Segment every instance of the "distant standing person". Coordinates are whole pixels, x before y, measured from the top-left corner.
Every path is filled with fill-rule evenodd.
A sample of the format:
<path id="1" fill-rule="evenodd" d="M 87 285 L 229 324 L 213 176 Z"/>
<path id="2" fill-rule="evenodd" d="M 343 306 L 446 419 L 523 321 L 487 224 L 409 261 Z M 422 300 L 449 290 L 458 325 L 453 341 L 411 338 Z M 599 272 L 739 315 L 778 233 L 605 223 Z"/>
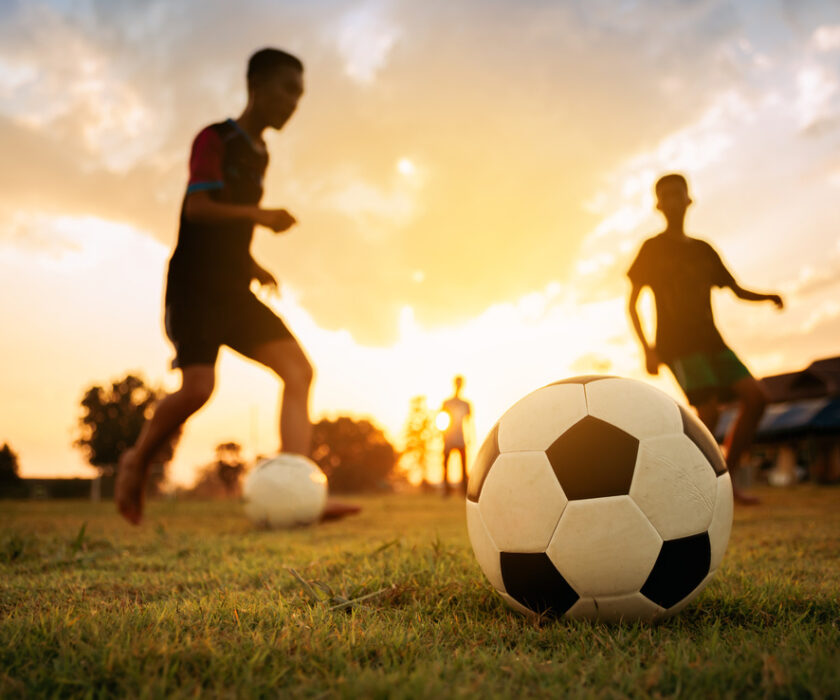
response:
<path id="1" fill-rule="evenodd" d="M 118 468 L 115 497 L 120 513 L 133 524 L 138 524 L 142 516 L 145 485 L 151 458 L 189 418 L 209 400 L 215 386 L 215 366 L 220 346 L 225 345 L 269 369 L 283 382 L 279 427 L 281 450 L 309 456 L 312 430 L 308 408 L 313 369 L 302 348 L 282 321 L 249 290 L 252 281 L 276 289 L 277 279 L 251 257 L 250 246 L 255 224 L 279 233 L 289 230 L 297 221 L 287 210 L 260 207 L 268 155 L 262 133 L 268 128 L 280 130 L 292 116 L 303 93 L 303 65 L 299 59 L 283 51 L 269 48 L 255 52 L 247 64 L 248 103 L 240 117 L 213 124 L 200 131 L 193 142 L 189 166 L 189 180 L 183 201 L 177 244 L 169 262 L 165 300 L 165 328 L 177 354 L 172 366 L 181 371 L 181 387 L 158 404 L 135 445 L 123 453 Z M 324 517 L 337 517 L 359 509 L 330 503 Z"/>
<path id="2" fill-rule="evenodd" d="M 738 399 L 739 411 L 725 441 L 726 465 L 734 477 L 741 459 L 751 444 L 766 404 L 765 390 L 724 341 L 715 325 L 711 304 L 712 287 L 729 287 L 738 298 L 750 301 L 772 301 L 778 309 L 784 308 L 780 295 L 754 292 L 742 288 L 727 269 L 715 249 L 707 242 L 687 235 L 683 227 L 686 211 L 691 202 L 686 179 L 681 174 L 667 174 L 655 184 L 656 206 L 666 219 L 666 230 L 645 241 L 627 273 L 632 285 L 629 302 L 629 312 L 634 329 L 643 347 L 647 372 L 658 375 L 660 363 L 668 365 L 689 401 L 710 431 L 714 432 L 720 413 L 720 404 Z M 654 294 L 656 313 L 656 337 L 653 345 L 646 340 L 637 311 L 639 293 L 647 285 Z M 746 504 L 758 503 L 758 499 L 735 488 L 733 479 L 734 496 L 737 501 Z"/>
<path id="3" fill-rule="evenodd" d="M 461 469 L 461 489 L 466 495 L 467 485 L 467 466 L 466 445 L 464 429 L 465 424 L 471 416 L 471 404 L 459 396 L 465 381 L 462 376 L 455 376 L 454 381 L 454 395 L 442 403 L 441 412 L 447 416 L 446 426 L 443 430 L 444 445 L 443 458 L 443 479 L 444 495 L 450 495 L 450 485 L 448 477 L 448 467 L 450 455 L 454 451 L 460 455 Z"/>

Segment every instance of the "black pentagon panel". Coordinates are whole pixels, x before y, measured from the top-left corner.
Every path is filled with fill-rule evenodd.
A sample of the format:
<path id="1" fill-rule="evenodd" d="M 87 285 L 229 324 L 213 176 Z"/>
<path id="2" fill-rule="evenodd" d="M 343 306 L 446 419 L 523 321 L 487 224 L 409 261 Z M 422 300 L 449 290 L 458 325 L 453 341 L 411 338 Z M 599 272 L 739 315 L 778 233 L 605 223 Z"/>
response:
<path id="1" fill-rule="evenodd" d="M 560 617 L 576 603 L 579 597 L 554 566 L 546 553 L 515 553 L 501 552 L 500 559 L 502 578 L 506 592 L 521 604 L 535 612 Z"/>
<path id="2" fill-rule="evenodd" d="M 610 423 L 591 416 L 586 416 L 567 430 L 545 451 L 557 478 L 569 500 L 574 500 L 623 495 L 628 494 L 633 477 L 639 444 L 638 439 Z"/>
<path id="3" fill-rule="evenodd" d="M 605 379 L 616 378 L 611 375 L 596 375 L 583 375 L 569 378 L 553 382 L 546 386 L 551 386 L 563 384 L 579 384 L 583 385 L 595 381 Z"/>
<path id="4" fill-rule="evenodd" d="M 683 406 L 679 405 L 682 419 L 684 434 L 697 446 L 707 459 L 718 476 L 728 471 L 720 448 L 701 421 L 689 410 Z"/>
<path id="5" fill-rule="evenodd" d="M 650 575 L 641 589 L 641 593 L 655 603 L 667 609 L 678 603 L 696 588 L 709 572 L 711 555 L 709 535 L 705 533 L 672 540 L 668 540 L 664 542 Z"/>
<path id="6" fill-rule="evenodd" d="M 496 423 L 486 438 L 473 462 L 468 476 L 467 499 L 474 502 L 478 502 L 482 487 L 491 467 L 499 455 L 498 436 L 498 423 Z"/>

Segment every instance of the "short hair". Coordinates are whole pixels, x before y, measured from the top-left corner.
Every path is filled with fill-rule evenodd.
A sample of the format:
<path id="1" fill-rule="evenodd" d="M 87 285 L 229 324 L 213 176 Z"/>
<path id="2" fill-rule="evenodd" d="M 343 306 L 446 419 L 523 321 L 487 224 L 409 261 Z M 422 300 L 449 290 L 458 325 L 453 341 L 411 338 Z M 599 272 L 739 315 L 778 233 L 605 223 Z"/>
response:
<path id="1" fill-rule="evenodd" d="M 296 56 L 281 50 L 273 48 L 264 48 L 254 53 L 248 61 L 247 74 L 247 81 L 249 86 L 263 81 L 279 68 L 284 67 L 291 67 L 303 73 L 303 64 Z"/>
<path id="2" fill-rule="evenodd" d="M 682 174 L 676 173 L 669 173 L 659 178 L 655 184 L 655 193 L 659 198 L 662 188 L 672 183 L 680 183 L 688 193 L 688 186 L 686 178 Z"/>

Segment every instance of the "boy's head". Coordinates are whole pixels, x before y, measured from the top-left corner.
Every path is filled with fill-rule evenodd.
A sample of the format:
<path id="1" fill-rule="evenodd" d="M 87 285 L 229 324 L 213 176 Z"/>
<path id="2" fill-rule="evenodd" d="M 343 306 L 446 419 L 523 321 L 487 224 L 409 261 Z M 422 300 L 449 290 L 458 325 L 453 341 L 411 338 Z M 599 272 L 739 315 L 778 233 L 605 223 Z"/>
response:
<path id="1" fill-rule="evenodd" d="M 655 184 L 656 208 L 661 211 L 668 221 L 683 217 L 687 208 L 692 202 L 689 196 L 686 178 L 682 174 L 672 173 L 659 178 Z"/>
<path id="2" fill-rule="evenodd" d="M 303 64 L 298 58 L 282 50 L 270 48 L 264 48 L 253 54 L 249 59 L 247 71 L 247 80 L 249 99 L 252 108 L 266 125 L 276 129 L 281 128 L 292 115 L 303 92 Z"/>

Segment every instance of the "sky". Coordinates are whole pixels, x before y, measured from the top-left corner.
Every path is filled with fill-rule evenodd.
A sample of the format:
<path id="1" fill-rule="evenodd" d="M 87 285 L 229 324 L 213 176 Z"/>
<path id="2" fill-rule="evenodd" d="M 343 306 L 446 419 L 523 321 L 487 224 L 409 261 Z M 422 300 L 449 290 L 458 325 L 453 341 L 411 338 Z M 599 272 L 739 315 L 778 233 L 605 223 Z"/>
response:
<path id="1" fill-rule="evenodd" d="M 685 172 L 694 198 L 686 230 L 713 243 L 742 286 L 784 294 L 786 310 L 737 301 L 728 290 L 715 292 L 714 309 L 724 336 L 757 376 L 799 369 L 840 349 L 840 2 L 825 0 L 553 0 L 429 0 L 196 1 L 0 0 L 0 405 L 0 439 L 18 453 L 23 476 L 93 474 L 74 442 L 84 390 L 134 372 L 171 391 L 179 384 L 162 324 L 163 279 L 175 238 L 191 140 L 203 126 L 239 114 L 245 103 L 244 69 L 250 53 L 266 45 L 295 52 L 305 63 L 306 94 L 285 129 L 265 135 L 271 155 L 263 203 L 288 208 L 300 223 L 284 236 L 257 229 L 251 252 L 282 281 L 281 298 L 266 300 L 285 318 L 316 366 L 314 418 L 346 414 L 373 419 L 399 447 L 410 397 L 424 394 L 434 408 L 451 392 L 453 375 L 465 375 L 464 395 L 474 403 L 476 441 L 515 400 L 544 384 L 574 374 L 604 372 L 643 379 L 679 398 L 679 389 L 667 372 L 648 378 L 626 314 L 627 268 L 643 240 L 663 228 L 653 207 L 652 182 L 665 171 Z M 227 349 L 220 356 L 217 391 L 209 406 L 190 421 L 171 470 L 174 483 L 188 484 L 219 442 L 239 441 L 248 455 L 276 450 L 277 382 Z"/>

